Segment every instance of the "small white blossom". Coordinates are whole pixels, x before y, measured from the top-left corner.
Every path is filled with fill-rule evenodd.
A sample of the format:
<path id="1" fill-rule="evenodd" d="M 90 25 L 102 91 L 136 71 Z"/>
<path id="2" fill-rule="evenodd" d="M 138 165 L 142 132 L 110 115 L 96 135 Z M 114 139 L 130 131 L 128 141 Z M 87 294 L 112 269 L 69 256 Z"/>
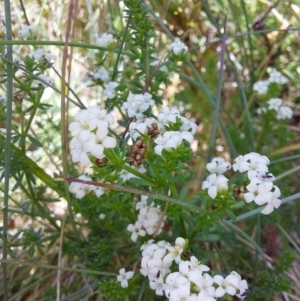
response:
<path id="1" fill-rule="evenodd" d="M 238 171 L 242 173 L 247 171 L 248 173 L 248 177 L 251 181 L 252 178 L 257 176 L 257 172 L 261 172 L 265 173 L 269 171 L 267 166 L 270 162 L 270 160 L 266 157 L 254 152 L 250 152 L 252 153 L 247 154 L 244 156 L 239 156 L 234 160 L 235 162 L 232 166 L 233 170 L 235 171 L 240 170 Z"/>
<path id="2" fill-rule="evenodd" d="M 122 180 L 122 182 L 125 182 L 132 178 L 136 178 L 137 177 L 133 174 L 123 169 L 119 174 L 119 175 Z M 141 173 L 145 173 L 146 171 L 146 169 L 142 166 L 137 168 L 136 169 Z M 128 165 L 127 163 L 126 165 Z"/>
<path id="3" fill-rule="evenodd" d="M 127 228 L 128 231 L 131 232 L 132 232 L 131 239 L 134 242 L 136 242 L 138 236 L 144 236 L 146 235 L 146 231 L 143 229 L 142 228 L 143 226 L 141 222 L 137 221 L 133 226 L 133 224 L 129 224 Z"/>
<path id="4" fill-rule="evenodd" d="M 146 111 L 150 107 L 152 107 L 155 103 L 153 99 L 152 100 L 152 95 L 148 93 L 144 93 L 146 94 L 130 94 L 128 97 L 126 102 L 124 102 L 122 106 L 124 110 L 126 110 L 129 118 L 135 117 L 136 119 L 140 119 L 144 118 L 142 113 Z"/>
<path id="5" fill-rule="evenodd" d="M 170 301 L 181 300 L 190 296 L 190 284 L 189 280 L 178 272 L 174 272 L 174 273 L 169 274 L 166 279 L 166 283 L 164 286 L 164 290 L 167 297 Z"/>
<path id="6" fill-rule="evenodd" d="M 273 183 L 271 182 L 261 182 L 261 180 L 255 177 L 253 179 L 252 177 L 250 184 L 246 186 L 246 187 L 248 191 L 247 193 L 244 193 L 244 198 L 247 203 L 254 201 L 257 205 L 262 205 L 266 203 L 267 201 L 267 196 L 271 191 L 273 187 Z"/>
<path id="7" fill-rule="evenodd" d="M 275 70 L 273 70 L 270 74 L 268 81 L 271 83 L 275 83 L 283 85 L 287 83 L 288 83 L 288 81 L 287 77 L 283 76 L 279 71 Z"/>
<path id="8" fill-rule="evenodd" d="M 92 164 L 91 163 L 87 154 L 92 150 L 94 145 L 95 145 L 95 134 L 87 130 L 82 130 L 77 136 L 72 138 L 70 142 L 70 144 L 73 148 L 71 152 L 72 159 L 74 163 L 79 162 L 81 162 L 84 166 L 88 166 Z"/>
<path id="9" fill-rule="evenodd" d="M 183 247 L 176 245 L 174 246 L 172 246 L 168 247 L 168 254 L 163 258 L 163 262 L 166 263 L 171 263 L 174 259 L 176 263 L 180 263 L 181 259 L 181 255 L 183 251 Z"/>
<path id="10" fill-rule="evenodd" d="M 278 187 L 276 186 L 274 186 L 274 188 L 275 190 L 267 195 L 265 197 L 267 201 L 267 206 L 260 212 L 263 214 L 267 215 L 273 212 L 275 207 L 277 209 L 281 204 L 281 200 L 277 199 L 280 197 L 281 193 Z"/>
<path id="11" fill-rule="evenodd" d="M 109 73 L 104 67 L 100 67 L 93 75 L 94 80 L 100 80 L 104 82 L 104 83 L 108 83 L 110 81 L 110 77 Z"/>
<path id="12" fill-rule="evenodd" d="M 103 92 L 103 95 L 107 97 L 109 99 L 111 99 L 115 97 L 116 93 L 115 89 L 119 86 L 119 83 L 111 81 L 111 82 L 108 83 Z"/>
<path id="13" fill-rule="evenodd" d="M 178 147 L 182 144 L 183 140 L 185 140 L 191 144 L 194 140 L 193 136 L 190 132 L 186 132 L 168 131 L 169 132 L 166 132 L 162 135 L 158 136 L 154 141 L 156 144 L 154 150 L 156 154 L 162 156 L 162 150 L 164 149 L 168 151 L 172 149 L 176 149 Z"/>
<path id="14" fill-rule="evenodd" d="M 115 148 L 117 143 L 115 138 L 111 137 L 108 136 L 108 128 L 107 124 L 104 120 L 103 123 L 102 127 L 98 127 L 95 138 L 95 143 L 91 151 L 91 154 L 97 158 L 100 159 L 104 158 L 104 154 L 103 153 L 105 148 Z"/>
<path id="15" fill-rule="evenodd" d="M 262 114 L 267 112 L 267 108 L 263 107 L 261 107 L 257 109 L 257 114 L 261 115 Z"/>
<path id="16" fill-rule="evenodd" d="M 134 274 L 134 272 L 133 271 L 125 272 L 125 268 L 123 268 L 119 270 L 119 275 L 117 277 L 117 281 L 120 282 L 122 287 L 124 288 L 128 287 L 128 280 L 132 278 Z"/>
<path id="17" fill-rule="evenodd" d="M 105 33 L 101 35 L 97 42 L 100 47 L 105 48 L 111 43 L 113 42 L 113 35 L 111 34 Z"/>
<path id="18" fill-rule="evenodd" d="M 223 175 L 211 174 L 207 177 L 206 181 L 204 181 L 202 185 L 202 189 L 208 189 L 208 195 L 213 199 L 215 199 L 217 195 L 218 191 L 228 190 L 228 179 Z"/>
<path id="19" fill-rule="evenodd" d="M 37 35 L 39 29 L 37 25 L 32 25 L 26 26 L 28 25 L 22 25 L 20 30 L 18 31 L 18 35 L 21 37 L 26 39 L 27 38 L 32 37 Z"/>
<path id="20" fill-rule="evenodd" d="M 99 214 L 99 219 L 104 220 L 106 216 L 106 214 L 102 213 Z"/>
<path id="21" fill-rule="evenodd" d="M 69 187 L 69 190 L 70 192 L 75 194 L 76 196 L 76 198 L 81 199 L 92 190 L 93 190 L 93 187 L 90 185 L 81 183 L 73 182 L 72 182 Z M 85 175 L 81 175 L 78 179 L 86 181 L 91 181 L 93 180 L 89 177 Z"/>
<path id="22" fill-rule="evenodd" d="M 178 39 L 180 38 L 176 38 L 173 43 L 171 43 L 168 47 L 169 50 L 174 51 L 172 52 L 176 55 L 182 52 L 184 53 L 188 51 L 188 47 L 182 42 Z"/>
<path id="23" fill-rule="evenodd" d="M 36 85 L 41 85 L 45 88 L 49 87 L 49 86 L 53 80 L 52 78 L 43 74 L 40 74 L 36 77 L 38 78 L 34 80 L 34 83 L 38 84 Z M 39 80 L 40 79 L 42 80 Z"/>
<path id="24" fill-rule="evenodd" d="M 220 275 L 217 275 L 213 277 L 214 282 L 220 286 L 216 289 L 215 296 L 217 297 L 221 297 L 225 295 L 225 293 L 226 293 L 232 296 L 236 294 L 237 289 L 239 289 L 239 287 L 240 279 L 234 275 L 229 274 L 225 279 Z"/>
<path id="25" fill-rule="evenodd" d="M 293 112 L 291 108 L 287 106 L 283 106 L 279 107 L 279 108 L 277 112 L 277 116 L 276 116 L 278 120 L 285 119 L 291 119 L 293 116 Z"/>
<path id="26" fill-rule="evenodd" d="M 87 119 L 88 117 L 88 122 L 90 130 L 93 130 L 98 127 L 98 128 L 102 128 L 103 124 L 103 121 L 110 125 L 113 125 L 115 121 L 113 115 L 109 113 L 104 109 L 102 109 L 98 106 L 92 106 L 88 108 L 88 114 Z"/>
<path id="27" fill-rule="evenodd" d="M 218 175 L 225 173 L 226 171 L 231 169 L 231 164 L 227 161 L 224 159 L 220 157 L 218 157 L 212 159 L 212 162 L 207 164 L 206 167 L 209 172 L 213 174 L 215 173 Z"/>
<path id="28" fill-rule="evenodd" d="M 55 61 L 57 57 L 54 55 L 50 53 L 45 51 L 45 50 L 41 48 L 41 49 L 36 50 L 31 53 L 31 57 L 32 57 L 36 60 L 41 60 L 45 59 L 49 62 L 51 62 Z"/>
<path id="29" fill-rule="evenodd" d="M 268 105 L 268 110 L 270 110 L 274 109 L 275 111 L 279 111 L 278 110 L 282 103 L 282 99 L 278 98 L 271 98 L 271 99 L 267 101 L 267 102 L 269 106 Z"/>
<path id="30" fill-rule="evenodd" d="M 269 82 L 268 80 L 263 80 L 265 81 L 258 81 L 255 83 L 254 83 L 253 87 L 253 91 L 256 91 L 259 95 L 263 95 L 267 93 L 268 92 Z"/>

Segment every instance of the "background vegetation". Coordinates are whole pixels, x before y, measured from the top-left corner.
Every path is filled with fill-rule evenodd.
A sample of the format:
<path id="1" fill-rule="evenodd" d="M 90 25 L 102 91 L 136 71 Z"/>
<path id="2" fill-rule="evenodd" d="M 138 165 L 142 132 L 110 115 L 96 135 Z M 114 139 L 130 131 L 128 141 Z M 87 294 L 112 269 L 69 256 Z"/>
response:
<path id="1" fill-rule="evenodd" d="M 179 37 L 189 48 L 189 59 L 182 64 L 180 71 L 164 82 L 160 95 L 155 95 L 169 106 L 177 106 L 197 123 L 199 130 L 192 148 L 191 176 L 184 185 L 176 183 L 178 190 L 183 191 L 186 199 L 198 198 L 204 176 L 206 163 L 214 156 L 221 156 L 231 161 L 238 155 L 255 151 L 271 158 L 270 171 L 276 175 L 277 184 L 281 188 L 284 205 L 270 216 L 261 216 L 255 208 L 237 211 L 237 224 L 226 223 L 205 239 L 199 234 L 194 252 L 206 260 L 212 270 L 219 272 L 238 271 L 249 282 L 251 293 L 246 300 L 300 300 L 299 233 L 299 154 L 300 40 L 300 0 L 286 1 L 245 0 L 237 1 L 173 0 L 167 1 L 152 0 L 144 2 L 157 37 L 157 56 L 161 57 L 174 37 Z M 13 69 L 21 72 L 17 64 L 28 54 L 42 45 L 58 58 L 49 72 L 57 89 L 46 88 L 38 103 L 33 100 L 21 83 L 32 79 L 26 70 L 31 70 L 30 62 L 25 63 L 22 75 L 15 73 L 12 97 L 5 97 L 9 84 L 10 70 L 5 66 L 9 60 L 4 47 L 8 44 L 3 25 L 0 43 L 2 50 L 1 74 L 0 141 L 0 166 L 1 170 L 0 197 L 4 199 L 5 175 L 10 178 L 8 207 L 2 205 L 3 219 L 2 231 L 8 235 L 3 250 L 1 281 L 6 289 L 0 292 L 0 297 L 9 300 L 100 300 L 111 297 L 106 285 L 99 294 L 99 283 L 116 277 L 118 271 L 122 266 L 131 267 L 138 257 L 123 222 L 117 223 L 130 208 L 122 202 L 122 192 L 117 199 L 112 190 L 99 199 L 92 195 L 80 201 L 68 193 L 68 185 L 54 179 L 70 176 L 76 177 L 84 170 L 71 162 L 66 146 L 70 138 L 67 128 L 68 120 L 82 107 L 101 103 L 103 88 L 99 85 L 90 85 L 81 80 L 87 72 L 94 70 L 93 62 L 85 58 L 91 48 L 99 51 L 96 41 L 103 32 L 110 32 L 120 43 L 126 26 L 123 1 L 79 1 L 22 1 L 11 1 L 11 25 L 13 40 Z M 255 112 L 264 99 L 251 90 L 254 83 L 267 77 L 272 66 L 289 78 L 289 85 L 269 93 L 276 93 L 295 111 L 291 121 L 279 121 L 271 116 L 264 120 Z M 124 300 L 131 294 L 138 300 L 157 300 L 138 277 L 133 284 L 119 299 Z M 38 38 L 34 41 L 22 40 L 17 36 L 20 25 L 35 23 L 39 26 Z M 225 15 L 227 32 L 223 88 L 218 90 L 221 42 L 224 33 Z M 163 238 L 168 240 L 167 229 L 178 225 L 177 215 L 181 208 L 172 207 Z M 9 111 L 9 102 L 13 107 L 10 150 L 5 142 L 6 131 L 10 129 L 5 121 Z M 10 22 L 4 15 L 4 3 L 0 3 L 2 24 Z M 96 58 L 97 65 L 107 64 L 113 59 L 107 56 L 104 63 L 100 57 Z M 216 114 L 217 93 L 221 91 L 220 111 Z M 114 130 L 118 133 L 124 130 L 124 123 Z M 10 173 L 5 166 L 5 159 L 10 161 Z M 123 76 L 130 79 L 130 70 L 125 70 Z M 216 133 L 213 142 L 211 136 L 216 125 Z M 100 218 L 100 213 L 106 214 L 105 221 Z M 69 47 L 64 43 L 68 37 Z M 139 297 L 134 295 L 139 290 Z"/>

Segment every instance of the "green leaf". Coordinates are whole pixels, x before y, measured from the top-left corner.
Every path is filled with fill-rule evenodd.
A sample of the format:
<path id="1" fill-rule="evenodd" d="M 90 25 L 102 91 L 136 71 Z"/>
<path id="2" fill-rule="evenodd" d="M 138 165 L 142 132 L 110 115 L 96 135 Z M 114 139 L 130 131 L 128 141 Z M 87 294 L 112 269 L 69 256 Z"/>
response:
<path id="1" fill-rule="evenodd" d="M 234 213 L 230 210 L 226 210 L 226 212 L 228 215 L 232 220 L 232 221 L 236 221 L 237 218 L 236 217 Z"/>
<path id="2" fill-rule="evenodd" d="M 32 136 L 28 135 L 28 137 L 32 144 L 36 145 L 34 146 L 42 147 L 43 146 L 41 142 L 40 142 L 35 138 Z"/>

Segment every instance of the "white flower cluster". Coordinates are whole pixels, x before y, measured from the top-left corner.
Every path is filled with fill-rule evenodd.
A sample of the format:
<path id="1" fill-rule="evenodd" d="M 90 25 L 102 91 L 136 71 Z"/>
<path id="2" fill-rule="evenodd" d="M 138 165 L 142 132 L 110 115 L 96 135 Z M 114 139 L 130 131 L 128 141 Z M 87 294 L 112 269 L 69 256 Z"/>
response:
<path id="1" fill-rule="evenodd" d="M 158 122 L 155 118 L 147 118 L 143 119 L 140 119 L 135 122 L 131 122 L 129 128 L 130 135 L 133 140 L 137 140 L 140 136 L 142 133 L 142 135 L 147 134 L 148 130 L 154 125 L 152 124 L 156 124 L 159 131 L 162 131 L 164 128 L 162 124 Z"/>
<path id="2" fill-rule="evenodd" d="M 291 119 L 293 115 L 293 112 L 291 108 L 282 104 L 282 99 L 278 98 L 271 98 L 271 99 L 267 101 L 268 107 L 262 107 L 257 109 L 257 113 L 260 114 L 265 113 L 269 110 L 275 110 L 277 114 L 276 117 L 278 120 L 285 119 Z"/>
<path id="3" fill-rule="evenodd" d="M 119 85 L 119 83 L 118 82 L 110 81 L 106 86 L 103 92 L 103 95 L 107 97 L 108 99 L 112 99 L 116 96 L 116 92 L 115 90 Z"/>
<path id="4" fill-rule="evenodd" d="M 103 67 L 100 67 L 92 76 L 96 81 L 100 80 L 104 82 L 104 83 L 108 83 L 110 80 L 110 76 L 109 72 Z"/>
<path id="5" fill-rule="evenodd" d="M 182 300 L 193 301 L 216 301 L 216 298 L 222 297 L 226 294 L 243 298 L 248 294 L 248 285 L 246 280 L 242 280 L 240 275 L 236 272 L 232 272 L 224 279 L 220 274 L 212 277 L 208 274 L 209 268 L 201 263 L 195 256 L 191 256 L 189 260 L 182 260 L 181 257 L 185 249 L 186 243 L 185 239 L 178 237 L 175 242 L 175 247 L 164 241 L 155 242 L 154 240 L 150 240 L 141 247 L 142 252 L 141 269 L 141 274 L 148 277 L 150 288 L 155 291 L 157 295 L 161 296 L 165 295 L 170 301 L 178 301 Z"/>
<path id="6" fill-rule="evenodd" d="M 114 123 L 114 119 L 112 115 L 108 114 L 106 110 L 102 109 L 98 106 L 93 106 L 87 109 L 79 111 L 74 118 L 76 120 L 69 125 L 69 130 L 72 131 L 78 132 L 77 136 L 73 137 L 70 143 L 73 148 L 71 152 L 73 162 L 81 162 L 85 166 L 91 165 L 91 162 L 88 156 L 89 153 L 95 157 L 99 159 L 105 158 L 103 153 L 105 148 L 114 148 L 116 145 L 116 139 L 108 136 L 108 125 Z"/>
<path id="7" fill-rule="evenodd" d="M 45 88 L 46 88 L 50 85 L 53 80 L 52 78 L 46 75 L 42 74 L 38 74 L 37 77 L 39 78 L 35 79 L 33 83 L 37 85 L 37 86 L 41 85 Z M 39 80 L 40 79 L 42 80 Z"/>
<path id="8" fill-rule="evenodd" d="M 226 171 L 231 169 L 231 164 L 227 161 L 221 157 L 217 157 L 212 160 L 212 162 L 207 164 L 206 166 L 207 170 L 211 173 L 203 183 L 202 185 L 202 189 L 208 189 L 208 195 L 213 199 L 215 199 L 217 195 L 218 191 L 227 191 L 228 189 L 228 179 L 223 175 Z"/>
<path id="9" fill-rule="evenodd" d="M 181 116 L 179 112 L 176 108 L 169 109 L 168 107 L 163 107 L 162 112 L 158 115 L 158 119 L 160 123 L 163 127 L 161 130 L 161 135 L 157 137 L 154 141 L 156 145 L 154 149 L 155 153 L 161 156 L 162 154 L 162 150 L 164 149 L 168 151 L 172 149 L 176 149 L 184 140 L 191 144 L 194 140 L 194 136 L 197 129 L 197 125 L 193 122 L 189 121 L 186 117 Z M 174 126 L 178 121 L 182 124 L 178 131 L 168 131 L 167 129 Z"/>
<path id="10" fill-rule="evenodd" d="M 141 119 L 145 116 L 142 114 L 155 104 L 154 100 L 152 99 L 152 95 L 148 93 L 143 93 L 145 94 L 130 94 L 127 99 L 127 101 L 122 104 L 123 109 L 127 111 L 128 117 L 132 118 Z"/>
<path id="11" fill-rule="evenodd" d="M 246 187 L 248 192 L 244 193 L 244 198 L 247 203 L 254 201 L 258 205 L 267 205 L 261 212 L 263 214 L 270 214 L 273 210 L 281 205 L 281 201 L 278 199 L 281 194 L 279 188 L 272 183 L 274 177 L 268 170 L 269 159 L 267 157 L 254 152 L 252 152 L 243 156 L 241 155 L 236 158 L 232 168 L 235 172 L 238 171 L 242 173 L 247 172 L 247 176 L 250 183 Z M 202 189 L 208 189 L 208 194 L 212 199 L 216 198 L 219 191 L 228 191 L 228 179 L 222 174 L 231 169 L 231 164 L 222 158 L 213 158 L 212 162 L 207 164 L 206 168 L 211 173 L 203 183 L 202 185 Z"/>
<path id="12" fill-rule="evenodd" d="M 37 50 L 32 52 L 31 54 L 31 58 L 32 57 L 36 60 L 42 60 L 46 59 L 48 62 L 52 62 L 56 60 L 57 57 L 54 55 L 50 53 L 45 51 L 45 49 L 41 48 Z"/>
<path id="13" fill-rule="evenodd" d="M 131 123 L 129 128 L 132 139 L 135 140 L 140 137 L 141 134 L 147 134 L 148 130 L 155 124 L 157 129 L 159 130 L 159 135 L 153 140 L 156 144 L 154 149 L 155 153 L 161 156 L 163 149 L 168 150 L 175 149 L 182 144 L 183 140 L 187 141 L 191 144 L 194 140 L 194 135 L 197 129 L 197 125 L 193 122 L 189 121 L 186 117 L 181 116 L 178 110 L 174 108 L 170 109 L 167 107 L 163 107 L 162 112 L 158 114 L 158 120 L 152 118 L 148 118 L 142 119 L 143 115 L 138 113 L 139 114 L 135 116 L 142 118 L 136 121 Z M 171 131 L 167 129 L 173 128 L 176 122 L 180 122 L 181 125 L 178 131 Z M 146 109 L 147 105 L 145 105 L 144 107 L 145 111 Z M 129 117 L 134 115 L 132 113 Z M 127 102 L 125 107 L 128 106 Z M 149 94 L 148 99 L 151 95 Z"/>
<path id="14" fill-rule="evenodd" d="M 138 218 L 135 224 L 128 224 L 127 231 L 132 232 L 131 239 L 132 241 L 136 242 L 138 236 L 145 236 L 146 234 L 151 235 L 155 232 L 159 223 L 162 213 L 158 205 L 156 208 L 153 201 L 148 207 L 147 202 L 147 196 L 142 196 L 141 201 L 136 204 L 136 210 L 139 210 Z M 161 233 L 164 222 L 162 222 L 158 231 L 158 234 Z M 164 216 L 164 220 L 167 218 Z"/>
<path id="15" fill-rule="evenodd" d="M 105 33 L 101 35 L 98 39 L 98 41 L 97 41 L 99 46 L 105 48 L 110 44 L 113 42 L 113 35 L 111 34 Z"/>
<path id="16" fill-rule="evenodd" d="M 271 83 L 275 83 L 281 85 L 288 83 L 288 79 L 284 76 L 278 71 L 277 70 L 273 70 L 270 74 L 269 78 L 266 80 L 257 81 L 253 86 L 253 90 L 257 92 L 259 95 L 263 95 L 267 93 L 269 88 L 269 86 Z"/>
<path id="17" fill-rule="evenodd" d="M 34 25 L 22 25 L 20 30 L 18 31 L 18 35 L 22 38 L 27 38 L 32 37 L 37 35 L 39 29 L 38 26 L 33 24 Z"/>
<path id="18" fill-rule="evenodd" d="M 75 194 L 76 196 L 76 198 L 81 199 L 87 194 L 93 190 L 97 197 L 100 197 L 105 192 L 103 188 L 90 185 L 81 183 L 73 182 L 72 182 L 69 187 L 69 190 L 70 192 Z M 85 175 L 81 175 L 78 179 L 85 181 L 91 181 L 93 180 L 89 177 Z"/>
<path id="19" fill-rule="evenodd" d="M 172 50 L 175 55 L 176 55 L 180 53 L 186 53 L 188 51 L 188 47 L 182 42 L 181 42 L 179 38 L 175 38 L 174 42 L 169 45 L 168 48 L 171 52 Z"/>
<path id="20" fill-rule="evenodd" d="M 273 174 L 269 173 L 267 166 L 270 162 L 268 158 L 257 153 L 252 152 L 244 156 L 240 156 L 235 159 L 235 164 L 233 164 L 233 170 L 243 172 L 241 173 L 247 172 L 248 178 L 250 180 L 250 184 L 246 186 L 248 192 L 244 193 L 244 198 L 247 203 L 254 201 L 258 205 L 266 205 L 264 209 L 260 212 L 266 215 L 271 213 L 281 205 L 281 202 L 278 198 L 280 197 L 281 193 L 278 187 L 273 184 L 274 177 Z"/>

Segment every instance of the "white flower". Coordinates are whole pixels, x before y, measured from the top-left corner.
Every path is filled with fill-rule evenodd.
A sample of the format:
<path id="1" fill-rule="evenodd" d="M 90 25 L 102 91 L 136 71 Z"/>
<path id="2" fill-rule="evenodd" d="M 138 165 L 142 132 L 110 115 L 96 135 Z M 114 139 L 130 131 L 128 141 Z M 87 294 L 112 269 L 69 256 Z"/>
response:
<path id="1" fill-rule="evenodd" d="M 99 197 L 105 193 L 105 189 L 101 187 L 97 187 L 95 186 L 94 185 L 93 190 L 97 197 Z"/>
<path id="2" fill-rule="evenodd" d="M 93 78 L 96 80 L 100 80 L 106 83 L 108 83 L 110 81 L 110 77 L 109 72 L 103 67 L 99 67 L 101 68 L 97 70 L 96 73 L 93 74 Z"/>
<path id="3" fill-rule="evenodd" d="M 95 134 L 94 134 L 87 130 L 82 130 L 77 136 L 72 138 L 71 142 L 70 140 L 70 145 L 74 148 L 71 150 L 71 154 L 73 162 L 81 162 L 84 166 L 88 166 L 91 165 L 91 161 L 89 159 L 87 155 L 88 152 L 90 152 L 95 144 Z"/>
<path id="4" fill-rule="evenodd" d="M 208 195 L 213 199 L 215 199 L 218 191 L 227 190 L 228 190 L 228 179 L 223 175 L 211 174 L 207 177 L 206 181 L 204 181 L 202 185 L 202 189 L 208 189 Z"/>
<path id="5" fill-rule="evenodd" d="M 238 296 L 239 298 L 243 298 L 247 295 L 248 291 L 248 285 L 246 280 L 242 280 L 241 276 L 237 273 L 237 272 L 233 271 L 229 274 L 234 276 L 240 281 L 239 284 L 239 293 L 235 295 Z"/>
<path id="6" fill-rule="evenodd" d="M 213 278 L 214 282 L 218 284 L 220 286 L 216 289 L 215 296 L 217 297 L 221 297 L 227 293 L 232 296 L 236 294 L 236 290 L 239 289 L 240 285 L 239 287 L 240 280 L 237 276 L 230 274 L 224 279 L 222 276 L 218 275 L 214 276 Z"/>
<path id="7" fill-rule="evenodd" d="M 89 50 L 85 57 L 84 58 L 85 60 L 89 59 L 93 59 L 97 56 L 96 55 L 94 51 L 95 50 Z"/>
<path id="8" fill-rule="evenodd" d="M 216 301 L 216 299 L 210 296 L 209 295 L 206 290 L 200 290 L 202 291 L 198 294 L 197 299 L 197 301 Z"/>
<path id="9" fill-rule="evenodd" d="M 244 156 L 240 155 L 234 160 L 235 162 L 232 166 L 233 170 L 235 171 L 240 170 L 238 171 L 242 173 L 248 171 L 248 177 L 251 181 L 252 178 L 257 176 L 257 172 L 261 172 L 265 173 L 269 171 L 267 166 L 270 162 L 270 160 L 266 157 L 254 152 L 250 152 L 252 153 L 247 154 Z"/>
<path id="10" fill-rule="evenodd" d="M 119 174 L 119 175 L 122 180 L 122 182 L 125 182 L 132 178 L 136 178 L 137 177 L 133 174 L 123 169 Z M 142 166 L 137 168 L 136 169 L 141 173 L 145 173 L 146 171 L 146 169 Z M 127 163 L 126 165 L 128 165 Z"/>
<path id="11" fill-rule="evenodd" d="M 131 239 L 134 242 L 136 242 L 138 236 L 144 236 L 146 235 L 146 231 L 143 229 L 142 228 L 142 223 L 138 221 L 133 225 L 134 224 L 129 224 L 127 228 L 128 231 L 131 232 L 132 232 Z"/>
<path id="12" fill-rule="evenodd" d="M 279 71 L 275 70 L 273 70 L 270 74 L 270 76 L 268 80 L 271 83 L 275 83 L 283 85 L 287 83 L 288 83 L 288 81 L 287 77 L 283 76 Z"/>
<path id="13" fill-rule="evenodd" d="M 277 114 L 277 116 L 276 116 L 278 120 L 285 119 L 291 119 L 293 116 L 293 112 L 291 108 L 287 106 L 283 106 L 279 107 Z"/>
<path id="14" fill-rule="evenodd" d="M 259 95 L 263 95 L 267 93 L 268 91 L 269 81 L 267 80 L 263 80 L 265 81 L 258 81 L 255 83 L 254 83 L 253 87 L 253 91 L 256 91 Z"/>
<path id="15" fill-rule="evenodd" d="M 176 246 L 184 248 L 186 244 L 186 240 L 184 238 L 180 237 L 178 237 L 177 239 L 176 237 L 175 244 Z"/>
<path id="16" fill-rule="evenodd" d="M 90 130 L 89 124 L 88 113 L 89 113 L 88 110 L 80 110 L 74 117 L 75 121 L 69 124 L 69 131 L 79 132 L 83 130 Z"/>
<path id="17" fill-rule="evenodd" d="M 39 74 L 35 80 L 34 81 L 37 85 L 41 85 L 45 88 L 46 88 L 50 85 L 53 80 L 52 78 L 43 74 Z"/>
<path id="18" fill-rule="evenodd" d="M 18 31 L 18 35 L 23 38 L 28 38 L 34 36 L 36 36 L 39 29 L 37 25 L 32 25 L 26 26 L 28 25 L 22 25 L 20 30 Z"/>
<path id="19" fill-rule="evenodd" d="M 164 286 L 164 290 L 167 297 L 170 301 L 174 300 L 178 301 L 183 299 L 181 298 L 186 298 L 190 296 L 190 283 L 188 279 L 180 274 L 179 272 L 176 272 L 169 274 L 166 279 L 166 283 Z"/>
<path id="20" fill-rule="evenodd" d="M 115 97 L 116 93 L 115 88 L 119 86 L 119 83 L 111 81 L 111 82 L 108 83 L 103 92 L 103 95 L 107 97 L 109 99 L 111 99 Z"/>
<path id="21" fill-rule="evenodd" d="M 262 114 L 267 112 L 267 108 L 263 107 L 261 107 L 257 109 L 257 114 L 261 115 Z"/>
<path id="22" fill-rule="evenodd" d="M 252 177 L 250 184 L 246 186 L 246 187 L 249 192 L 245 193 L 244 194 L 244 198 L 247 203 L 254 201 L 257 205 L 262 205 L 266 203 L 267 201 L 267 195 L 270 194 L 273 187 L 273 183 L 271 182 L 263 182 L 258 178 L 254 177 L 253 179 Z"/>
<path id="23" fill-rule="evenodd" d="M 106 214 L 102 213 L 99 214 L 99 219 L 104 220 L 106 216 Z"/>
<path id="24" fill-rule="evenodd" d="M 107 112 L 105 109 L 102 109 L 98 106 L 92 106 L 88 108 L 88 115 L 87 117 L 90 131 L 91 130 L 93 130 L 97 128 L 102 128 L 103 124 L 104 124 L 103 121 L 107 122 L 106 123 L 111 125 L 114 124 L 114 118 L 112 114 L 108 113 Z"/>
<path id="25" fill-rule="evenodd" d="M 103 153 L 105 148 L 115 148 L 117 143 L 115 138 L 107 136 L 108 132 L 107 122 L 103 121 L 103 125 L 100 127 L 98 127 L 98 129 L 96 133 L 95 142 L 95 144 L 92 150 L 91 149 L 91 154 L 96 157 L 96 158 L 101 159 L 105 156 L 104 155 Z"/>
<path id="26" fill-rule="evenodd" d="M 270 110 L 274 109 L 275 111 L 279 111 L 278 110 L 282 103 L 282 99 L 278 98 L 271 98 L 271 99 L 267 101 L 267 102 L 269 106 L 268 105 L 268 110 Z"/>
<path id="27" fill-rule="evenodd" d="M 127 280 L 131 279 L 133 277 L 134 273 L 133 271 L 125 272 L 125 268 L 123 268 L 119 270 L 119 275 L 117 277 L 117 281 L 121 283 L 121 285 L 123 288 L 128 287 L 128 282 Z"/>
<path id="28" fill-rule="evenodd" d="M 185 140 L 191 144 L 194 140 L 193 136 L 190 132 L 186 132 L 168 131 L 169 132 L 165 132 L 162 136 L 158 136 L 154 141 L 157 145 L 155 146 L 154 150 L 156 154 L 162 156 L 162 150 L 164 149 L 168 151 L 172 149 L 176 149 L 177 147 L 181 145 L 182 141 Z"/>
<path id="29" fill-rule="evenodd" d="M 188 48 L 184 43 L 179 40 L 179 38 L 175 38 L 174 42 L 169 45 L 168 48 L 169 50 L 173 51 L 175 55 L 176 55 L 182 52 L 184 53 L 188 51 Z"/>
<path id="30" fill-rule="evenodd" d="M 134 141 L 138 139 L 142 133 L 142 135 L 143 135 L 148 133 L 148 129 L 152 127 L 155 122 L 156 125 L 158 130 L 161 131 L 164 129 L 163 125 L 153 118 L 147 118 L 143 119 L 140 119 L 135 122 L 131 122 L 129 128 L 130 135 L 131 137 Z"/>
<path id="31" fill-rule="evenodd" d="M 162 112 L 158 114 L 158 120 L 164 125 L 168 124 L 169 122 L 174 123 L 176 122 L 176 117 L 178 118 L 182 117 L 181 116 L 179 112 L 176 108 L 169 109 L 168 107 L 163 107 L 162 110 Z"/>
<path id="32" fill-rule="evenodd" d="M 32 52 L 31 55 L 35 60 L 41 60 L 45 59 L 49 62 L 52 62 L 56 60 L 56 56 L 48 52 L 47 52 L 43 49 L 39 49 L 37 50 Z"/>
<path id="33" fill-rule="evenodd" d="M 73 182 L 72 182 L 69 187 L 69 191 L 72 193 L 76 194 L 76 198 L 81 199 L 94 188 L 90 185 L 81 183 Z M 86 181 L 91 181 L 93 180 L 89 177 L 85 175 L 81 175 L 78 179 Z"/>
<path id="34" fill-rule="evenodd" d="M 126 102 L 124 102 L 122 106 L 124 110 L 126 110 L 129 118 L 135 117 L 136 119 L 140 119 L 144 118 L 142 113 L 146 111 L 150 107 L 152 107 L 155 103 L 153 99 L 152 100 L 152 95 L 148 93 L 144 93 L 146 94 L 130 94 L 128 97 Z"/>
<path id="35" fill-rule="evenodd" d="M 281 193 L 278 187 L 276 186 L 274 186 L 274 192 L 272 192 L 265 196 L 265 197 L 267 201 L 267 206 L 260 212 L 263 214 L 267 215 L 273 212 L 275 207 L 277 209 L 281 204 L 281 200 L 277 199 L 280 197 Z"/>
<path id="36" fill-rule="evenodd" d="M 168 247 L 168 251 L 169 253 L 163 258 L 163 262 L 166 263 L 171 263 L 174 259 L 176 263 L 180 263 L 181 259 L 181 255 L 183 251 L 183 247 L 175 245 L 176 246 L 172 246 Z"/>
<path id="37" fill-rule="evenodd" d="M 98 41 L 97 41 L 99 46 L 103 48 L 106 48 L 109 44 L 113 42 L 113 35 L 111 34 L 105 33 L 101 35 L 99 39 L 98 37 Z"/>
<path id="38" fill-rule="evenodd" d="M 155 290 L 156 295 L 161 296 L 163 296 L 163 282 L 154 281 L 150 281 L 149 284 L 150 288 L 153 290 Z"/>
<path id="39" fill-rule="evenodd" d="M 220 157 L 218 157 L 212 159 L 212 162 L 207 164 L 206 167 L 209 172 L 213 174 L 215 173 L 218 175 L 225 173 L 225 172 L 231 168 L 231 164 L 227 161 L 224 159 Z"/>

